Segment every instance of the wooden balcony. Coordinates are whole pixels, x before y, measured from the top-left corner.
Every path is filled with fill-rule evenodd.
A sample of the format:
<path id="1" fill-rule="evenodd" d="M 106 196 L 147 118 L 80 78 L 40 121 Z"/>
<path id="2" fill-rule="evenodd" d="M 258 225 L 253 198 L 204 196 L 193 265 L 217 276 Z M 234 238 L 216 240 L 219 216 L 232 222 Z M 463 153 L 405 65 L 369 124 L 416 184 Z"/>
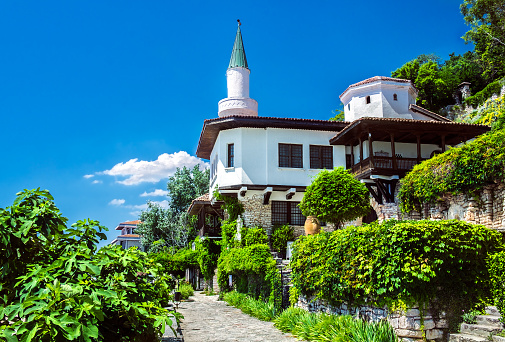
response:
<path id="1" fill-rule="evenodd" d="M 387 176 L 398 175 L 400 178 L 404 176 L 406 172 L 410 171 L 416 164 L 424 159 L 410 158 L 398 157 L 375 156 L 371 158 L 369 157 L 356 164 L 352 165 L 351 170 L 352 173 L 359 178 L 368 177 L 371 175 L 382 175 Z"/>

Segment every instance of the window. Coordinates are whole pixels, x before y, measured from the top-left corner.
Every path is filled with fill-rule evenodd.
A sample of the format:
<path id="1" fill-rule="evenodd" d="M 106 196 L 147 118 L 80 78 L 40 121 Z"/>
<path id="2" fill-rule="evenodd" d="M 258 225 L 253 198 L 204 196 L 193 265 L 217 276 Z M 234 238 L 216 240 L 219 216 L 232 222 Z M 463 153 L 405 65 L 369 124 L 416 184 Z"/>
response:
<path id="1" fill-rule="evenodd" d="M 366 96 L 366 104 L 370 104 L 371 102 L 370 96 Z"/>
<path id="2" fill-rule="evenodd" d="M 350 102 L 348 105 L 348 110 L 350 110 L 351 109 Z"/>
<path id="3" fill-rule="evenodd" d="M 299 202 L 275 201 L 271 201 L 272 221 L 272 225 L 280 225 L 287 224 L 300 226 L 304 225 L 306 218 L 301 212 L 298 206 Z"/>
<path id="4" fill-rule="evenodd" d="M 211 180 L 214 179 L 217 174 L 217 173 L 218 155 L 216 154 L 211 163 L 210 174 L 210 178 Z"/>
<path id="5" fill-rule="evenodd" d="M 324 146 L 310 145 L 310 169 L 333 169 L 333 150 L 332 146 Z"/>
<path id="6" fill-rule="evenodd" d="M 227 166 L 230 167 L 234 167 L 234 144 L 228 144 L 228 151 Z"/>
<path id="7" fill-rule="evenodd" d="M 303 162 L 302 145 L 294 144 L 285 144 L 279 143 L 279 167 L 303 168 Z"/>
<path id="8" fill-rule="evenodd" d="M 393 94 L 393 100 L 396 101 L 398 100 L 397 94 Z"/>

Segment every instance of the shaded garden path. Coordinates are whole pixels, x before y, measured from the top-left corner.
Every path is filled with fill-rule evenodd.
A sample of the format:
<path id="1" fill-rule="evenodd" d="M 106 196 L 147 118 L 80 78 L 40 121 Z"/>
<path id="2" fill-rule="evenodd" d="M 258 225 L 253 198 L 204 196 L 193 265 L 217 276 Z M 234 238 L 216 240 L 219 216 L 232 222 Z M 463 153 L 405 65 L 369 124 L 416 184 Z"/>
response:
<path id="1" fill-rule="evenodd" d="M 181 325 L 183 337 L 185 342 L 213 342 L 222 341 L 229 342 L 233 341 L 244 342 L 260 341 L 271 342 L 293 342 L 298 340 L 290 335 L 284 334 L 279 330 L 274 327 L 272 322 L 264 322 L 243 313 L 238 309 L 227 305 L 225 301 L 217 301 L 218 295 L 208 296 L 196 291 L 194 296 L 190 297 L 191 301 L 181 303 L 178 310 L 185 317 Z"/>

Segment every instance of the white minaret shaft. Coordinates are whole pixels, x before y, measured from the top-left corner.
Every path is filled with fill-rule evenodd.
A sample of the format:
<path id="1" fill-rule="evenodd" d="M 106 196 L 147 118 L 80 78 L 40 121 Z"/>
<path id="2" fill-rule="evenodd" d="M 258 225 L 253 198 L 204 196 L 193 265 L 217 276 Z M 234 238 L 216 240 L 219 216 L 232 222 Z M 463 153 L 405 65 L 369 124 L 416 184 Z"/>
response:
<path id="1" fill-rule="evenodd" d="M 253 99 L 249 98 L 249 79 L 250 71 L 248 67 L 240 29 L 240 20 L 239 23 L 230 61 L 226 74 L 227 78 L 227 83 L 228 97 L 220 101 L 218 105 L 218 113 L 219 117 L 234 115 L 241 115 L 258 116 L 258 103 Z"/>

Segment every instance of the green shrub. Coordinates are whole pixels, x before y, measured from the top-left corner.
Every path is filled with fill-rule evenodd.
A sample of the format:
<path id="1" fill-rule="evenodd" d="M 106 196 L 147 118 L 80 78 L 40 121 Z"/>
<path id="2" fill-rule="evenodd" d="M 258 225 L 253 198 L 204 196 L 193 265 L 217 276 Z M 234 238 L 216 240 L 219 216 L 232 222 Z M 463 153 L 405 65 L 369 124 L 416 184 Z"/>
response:
<path id="1" fill-rule="evenodd" d="M 294 241 L 294 228 L 286 224 L 287 225 L 278 226 L 274 227 L 272 237 L 272 246 L 274 250 L 280 253 L 284 254 L 286 253 L 287 243 L 289 241 Z"/>
<path id="2" fill-rule="evenodd" d="M 174 285 L 153 257 L 134 248 L 124 249 L 117 245 L 108 245 L 96 251 L 99 240 L 106 238 L 98 221 L 91 220 L 79 221 L 70 227 L 65 226 L 67 221 L 54 204 L 53 198 L 47 190 L 35 189 L 19 193 L 13 205 L 6 209 L 0 209 L 0 253 L 2 260 L 0 279 L 0 341 L 64 341 L 68 340 L 91 341 L 126 341 L 157 340 L 164 330 L 165 322 L 170 324 L 169 311 L 162 308 L 162 303 L 166 301 Z"/>
<path id="3" fill-rule="evenodd" d="M 407 304 L 427 305 L 435 297 L 440 305 L 452 305 L 456 302 L 468 308 L 480 299 L 489 296 L 489 277 L 485 261 L 489 253 L 498 250 L 501 238 L 499 233 L 480 226 L 454 220 L 446 221 L 399 221 L 391 220 L 380 224 L 375 223 L 359 227 L 351 227 L 330 233 L 322 233 L 314 236 L 302 237 L 294 244 L 293 258 L 291 262 L 293 283 L 292 301 L 300 294 L 317 297 L 335 305 L 345 302 L 352 305 L 368 303 L 380 306 L 401 307 Z"/>
<path id="4" fill-rule="evenodd" d="M 364 216 L 370 211 L 370 196 L 368 191 L 364 185 L 350 174 L 344 167 L 339 167 L 331 171 L 325 170 L 318 173 L 316 177 L 306 189 L 302 200 L 299 206 L 302 212 L 306 216 L 314 216 L 323 221 L 333 223 L 339 227 L 344 221 L 350 221 L 356 218 Z"/>
<path id="5" fill-rule="evenodd" d="M 392 328 L 387 322 L 383 321 L 375 323 L 370 323 L 355 319 L 350 316 L 339 316 L 322 313 L 311 313 L 299 308 L 290 307 L 281 313 L 274 321 L 274 325 L 282 331 L 291 333 L 301 339 L 310 341 L 355 342 L 397 342 L 398 340 Z"/>
<path id="6" fill-rule="evenodd" d="M 237 229 L 237 222 L 235 221 L 226 220 L 221 222 L 221 233 L 222 239 L 220 243 L 223 250 L 229 249 L 230 248 L 237 247 L 237 243 L 238 243 L 236 239 Z"/>
<path id="7" fill-rule="evenodd" d="M 264 229 L 260 227 L 255 227 L 251 228 L 243 227 L 241 231 L 241 245 L 244 247 L 253 245 L 258 244 L 267 244 L 268 242 L 268 237 Z"/>
<path id="8" fill-rule="evenodd" d="M 195 267 L 199 266 L 197 259 L 197 252 L 189 248 L 186 248 L 177 250 L 174 254 L 167 252 L 150 253 L 154 258 L 156 262 L 160 263 L 163 267 L 166 273 L 182 275 L 187 268 Z"/>
<path id="9" fill-rule="evenodd" d="M 181 294 L 182 299 L 187 299 L 194 294 L 194 290 L 191 284 L 187 283 L 188 282 L 184 282 L 180 284 L 179 283 L 178 291 L 182 293 Z"/>
<path id="10" fill-rule="evenodd" d="M 488 266 L 491 278 L 492 290 L 495 303 L 501 315 L 501 320 L 505 325 L 505 251 L 501 251 L 501 252 L 491 255 L 488 262 Z"/>
<path id="11" fill-rule="evenodd" d="M 402 210 L 408 212 L 415 210 L 420 211 L 424 203 L 433 203 L 442 195 L 448 193 L 471 193 L 482 189 L 485 185 L 492 184 L 496 181 L 502 182 L 505 177 L 505 127 L 505 95 L 495 100 L 486 102 L 486 108 L 477 114 L 479 116 L 467 121 L 481 124 L 492 125 L 492 130 L 459 147 L 452 148 L 447 151 L 417 165 L 402 179 L 399 194 Z"/>
<path id="12" fill-rule="evenodd" d="M 484 102 L 495 94 L 500 94 L 501 89 L 503 85 L 503 80 L 497 80 L 487 85 L 484 89 L 477 93 L 465 99 L 464 102 L 467 105 L 469 105 L 475 108 L 484 103 Z"/>
<path id="13" fill-rule="evenodd" d="M 223 298 L 228 304 L 236 307 L 240 309 L 245 313 L 252 316 L 264 321 L 272 321 L 275 317 L 275 313 L 276 311 L 272 303 L 265 303 L 264 301 L 255 299 L 245 294 L 236 292 L 237 291 L 232 291 L 224 294 Z"/>
<path id="14" fill-rule="evenodd" d="M 224 251 L 221 255 L 218 262 L 218 283 L 222 293 L 229 291 L 228 280 L 229 275 L 233 275 L 237 291 L 248 294 L 256 299 L 260 298 L 272 304 L 276 310 L 279 310 L 281 305 L 281 282 L 280 275 L 276 267 L 276 263 L 271 254 L 267 245 L 263 244 L 258 244 L 240 248 L 234 248 Z"/>
<path id="15" fill-rule="evenodd" d="M 214 275 L 214 272 L 216 268 L 218 259 L 219 258 L 220 248 L 213 239 L 209 239 L 208 237 L 197 237 L 195 240 L 195 244 L 196 258 L 200 268 L 202 274 L 207 283 L 211 280 Z"/>

